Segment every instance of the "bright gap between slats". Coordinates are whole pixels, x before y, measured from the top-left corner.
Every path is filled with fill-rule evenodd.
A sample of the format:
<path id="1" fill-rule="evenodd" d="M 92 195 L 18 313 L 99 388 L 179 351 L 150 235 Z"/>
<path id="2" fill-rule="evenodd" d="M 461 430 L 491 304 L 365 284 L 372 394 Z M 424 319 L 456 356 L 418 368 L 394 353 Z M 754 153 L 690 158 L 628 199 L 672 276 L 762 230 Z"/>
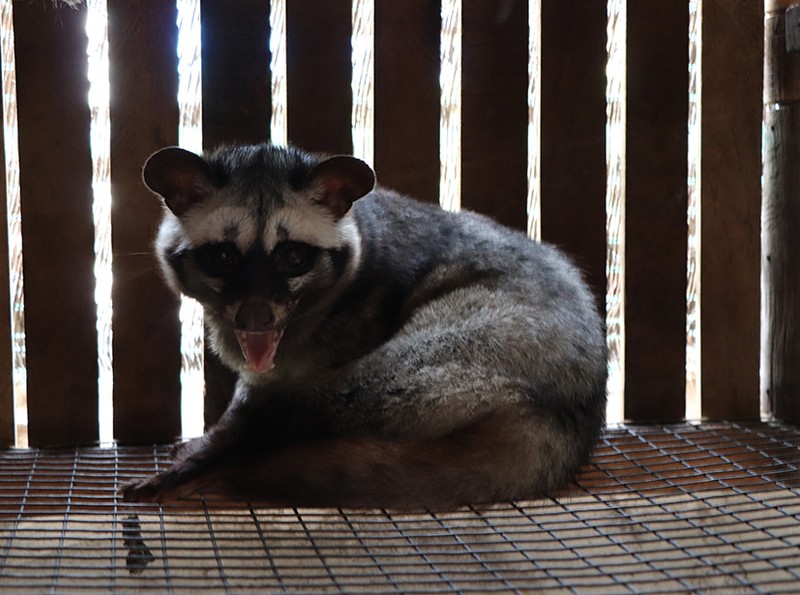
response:
<path id="1" fill-rule="evenodd" d="M 527 166 L 528 192 L 526 204 L 528 236 L 538 241 L 541 237 L 541 185 L 540 178 L 541 156 L 541 0 L 529 0 L 528 9 L 529 32 L 528 41 L 528 126 L 527 137 L 528 145 Z"/>
<path id="2" fill-rule="evenodd" d="M 11 0 L 1 0 L 0 5 L 0 36 L 3 94 L 2 100 L 3 114 L 3 137 L 6 177 L 6 205 L 9 251 L 9 270 L 11 317 L 12 369 L 14 400 L 15 445 L 23 449 L 28 446 L 27 391 L 23 278 L 21 212 L 19 176 L 18 130 L 14 34 L 13 25 L 13 9 Z"/>
<path id="3" fill-rule="evenodd" d="M 353 148 L 353 155 L 374 166 L 374 39 L 375 35 L 374 18 L 374 0 L 352 0 L 352 27 L 351 48 L 352 78 L 351 82 L 352 96 L 352 112 L 351 121 Z"/>
<path id="4" fill-rule="evenodd" d="M 202 153 L 202 92 L 200 0 L 177 0 L 178 46 L 178 66 L 179 82 L 178 93 L 179 115 L 179 146 L 196 153 Z M 181 344 L 182 363 L 181 372 L 181 432 L 184 439 L 202 435 L 204 426 L 204 330 L 202 309 L 197 301 L 183 297 L 180 312 L 182 333 Z"/>
<path id="5" fill-rule="evenodd" d="M 686 405 L 685 416 L 687 420 L 700 420 L 702 415 L 701 401 L 700 334 L 700 256 L 699 239 L 701 227 L 699 206 L 701 188 L 700 167 L 701 143 L 700 110 L 701 90 L 701 58 L 702 4 L 701 0 L 689 0 L 689 102 L 687 180 L 688 200 L 687 217 L 688 229 L 687 252 L 687 318 L 686 335 L 687 339 L 686 356 Z"/>
<path id="6" fill-rule="evenodd" d="M 98 377 L 98 410 L 99 440 L 101 444 L 111 444 L 113 440 L 113 427 L 112 280 L 111 187 L 110 176 L 110 98 L 108 44 L 108 17 L 106 0 L 88 0 L 86 30 L 88 41 L 87 52 L 89 88 L 88 102 L 91 114 L 90 135 L 90 146 L 92 162 L 92 176 L 95 262 L 95 300 L 97 312 Z"/>
<path id="7" fill-rule="evenodd" d="M 618 423 L 624 420 L 625 310 L 625 209 L 626 101 L 626 29 L 627 15 L 626 0 L 608 0 L 607 49 L 608 54 L 606 98 L 607 121 L 606 126 L 606 152 L 607 172 L 606 195 L 606 273 L 607 281 L 606 304 L 606 327 L 609 367 L 607 418 L 607 423 Z"/>
<path id="8" fill-rule="evenodd" d="M 442 0 L 441 10 L 440 57 L 440 137 L 439 143 L 440 163 L 440 204 L 445 210 L 456 211 L 460 209 L 461 197 L 461 117 L 462 25 L 462 7 L 461 0 Z"/>
<path id="9" fill-rule="evenodd" d="M 270 65 L 271 75 L 271 108 L 270 139 L 273 144 L 284 145 L 288 144 L 287 103 L 287 72 L 286 49 L 286 7 L 285 0 L 273 0 L 269 3 L 270 7 L 269 21 L 270 25 L 270 34 L 269 45 L 271 57 Z"/>

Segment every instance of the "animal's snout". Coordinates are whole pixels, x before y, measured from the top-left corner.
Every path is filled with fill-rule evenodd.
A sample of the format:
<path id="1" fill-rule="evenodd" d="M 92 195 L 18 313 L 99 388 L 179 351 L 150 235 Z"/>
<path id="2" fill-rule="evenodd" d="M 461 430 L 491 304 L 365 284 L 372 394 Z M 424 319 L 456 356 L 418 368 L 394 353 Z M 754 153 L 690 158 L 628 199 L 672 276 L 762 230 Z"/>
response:
<path id="1" fill-rule="evenodd" d="M 245 299 L 241 304 L 234 318 L 234 322 L 237 330 L 248 332 L 262 332 L 273 328 L 275 321 L 275 317 L 271 302 L 267 299 L 255 297 Z"/>

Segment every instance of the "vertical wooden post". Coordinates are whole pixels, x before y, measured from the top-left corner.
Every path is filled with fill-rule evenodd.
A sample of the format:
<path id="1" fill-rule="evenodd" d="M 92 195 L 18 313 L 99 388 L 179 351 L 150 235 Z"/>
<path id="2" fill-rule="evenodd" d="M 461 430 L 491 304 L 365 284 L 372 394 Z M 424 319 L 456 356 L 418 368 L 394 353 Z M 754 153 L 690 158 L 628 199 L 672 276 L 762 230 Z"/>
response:
<path id="1" fill-rule="evenodd" d="M 439 3 L 426 0 L 405 0 L 401 2 L 378 0 L 375 5 L 375 169 L 380 183 L 421 200 L 436 203 L 439 198 L 439 120 L 440 116 L 439 57 L 439 37 L 441 18 Z"/>
<path id="2" fill-rule="evenodd" d="M 20 181 L 22 214 L 29 422 L 29 441 L 32 446 L 89 443 L 98 439 L 97 345 L 94 267 L 92 197 L 92 167 L 89 144 L 90 113 L 88 103 L 86 8 L 58 8 L 45 4 L 16 3 L 14 7 L 19 116 Z"/>
<path id="3" fill-rule="evenodd" d="M 501 223 L 522 230 L 527 228 L 526 204 L 527 188 L 527 141 L 528 31 L 527 2 L 501 2 L 497 0 L 465 0 L 463 4 L 462 43 L 462 179 L 461 204 L 463 208 L 485 213 Z"/>
<path id="4" fill-rule="evenodd" d="M 605 217 L 606 166 L 605 159 L 606 91 L 606 27 L 607 19 L 605 3 L 592 0 L 543 0 L 541 17 L 541 238 L 566 250 L 578 263 L 595 293 L 600 311 L 604 312 L 606 288 L 605 259 L 606 244 Z"/>
<path id="5" fill-rule="evenodd" d="M 202 44 L 203 118 L 203 141 L 205 149 L 212 149 L 221 144 L 244 143 L 268 143 L 270 134 L 271 92 L 269 40 L 270 35 L 268 3 L 258 0 L 213 1 L 203 0 L 201 4 Z"/>
<path id="6" fill-rule="evenodd" d="M 800 422 L 800 277 L 800 167 L 800 56 L 800 4 L 785 0 L 770 0 L 767 4 L 767 13 L 765 22 L 764 97 L 765 135 L 763 204 L 762 257 L 764 312 L 762 333 L 763 385 L 767 393 L 772 414 L 779 419 L 796 423 Z"/>
<path id="7" fill-rule="evenodd" d="M 176 45 L 177 34 L 175 1 L 149 0 L 133 3 L 123 0 L 110 0 L 108 4 L 111 101 L 111 158 L 113 262 L 114 437 L 122 443 L 165 441 L 174 439 L 180 432 L 180 342 L 179 301 L 166 287 L 160 277 L 152 247 L 161 215 L 161 204 L 145 187 L 141 179 L 142 166 L 151 153 L 166 146 L 177 144 L 178 125 Z"/>
<path id="8" fill-rule="evenodd" d="M 304 150 L 348 154 L 353 150 L 351 127 L 352 97 L 351 84 L 352 72 L 351 55 L 352 11 L 351 0 L 329 0 L 310 4 L 296 1 L 288 1 L 286 14 L 288 75 L 287 88 L 287 121 L 289 141 Z"/>
<path id="9" fill-rule="evenodd" d="M 629 0 L 627 6 L 626 215 L 625 307 L 626 328 L 625 397 L 625 418 L 637 421 L 674 421 L 683 419 L 685 412 L 686 294 L 687 228 L 688 68 L 689 15 L 686 0 Z"/>
<path id="10" fill-rule="evenodd" d="M 701 391 L 703 416 L 712 419 L 757 419 L 759 415 L 759 377 L 761 162 L 764 7 L 762 2 L 750 0 L 702 0 L 701 181 L 701 314 Z"/>

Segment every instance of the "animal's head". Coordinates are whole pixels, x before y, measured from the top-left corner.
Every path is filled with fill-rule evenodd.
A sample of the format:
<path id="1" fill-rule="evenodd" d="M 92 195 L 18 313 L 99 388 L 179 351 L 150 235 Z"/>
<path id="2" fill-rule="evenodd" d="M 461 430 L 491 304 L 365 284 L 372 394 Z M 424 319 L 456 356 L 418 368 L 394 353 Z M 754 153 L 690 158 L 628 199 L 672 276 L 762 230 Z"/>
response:
<path id="1" fill-rule="evenodd" d="M 176 147 L 163 149 L 150 156 L 142 172 L 146 185 L 163 199 L 166 209 L 155 246 L 165 279 L 172 288 L 198 300 L 203 306 L 211 332 L 212 346 L 227 364 L 239 370 L 260 373 L 271 370 L 282 336 L 295 311 L 310 308 L 341 280 L 352 275 L 359 258 L 359 234 L 350 211 L 353 202 L 372 191 L 376 179 L 369 166 L 354 157 L 342 156 L 320 159 L 291 148 L 262 145 L 225 148 L 203 157 Z"/>

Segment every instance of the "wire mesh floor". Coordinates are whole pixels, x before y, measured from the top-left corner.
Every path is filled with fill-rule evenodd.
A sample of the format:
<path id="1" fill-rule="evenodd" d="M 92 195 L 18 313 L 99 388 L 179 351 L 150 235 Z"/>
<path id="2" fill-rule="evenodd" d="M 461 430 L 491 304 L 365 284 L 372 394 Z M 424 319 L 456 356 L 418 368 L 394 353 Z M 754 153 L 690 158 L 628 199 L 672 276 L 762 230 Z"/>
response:
<path id="1" fill-rule="evenodd" d="M 628 427 L 609 429 L 577 484 L 552 498 L 444 513 L 262 508 L 203 502 L 173 507 L 137 507 L 117 500 L 116 489 L 121 482 L 168 465 L 168 447 L 92 449 L 48 451 L 18 450 L 0 452 L 0 592 L 345 592 L 522 592 L 538 588 L 554 593 L 759 592 L 797 592 L 800 567 L 800 429 L 776 424 L 724 424 Z"/>

